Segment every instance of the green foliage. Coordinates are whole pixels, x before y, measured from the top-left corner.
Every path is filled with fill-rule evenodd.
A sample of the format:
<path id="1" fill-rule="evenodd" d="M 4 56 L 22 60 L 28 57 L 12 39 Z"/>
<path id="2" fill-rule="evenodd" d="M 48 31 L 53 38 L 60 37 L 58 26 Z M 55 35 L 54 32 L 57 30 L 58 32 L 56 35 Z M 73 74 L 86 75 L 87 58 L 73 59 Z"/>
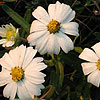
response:
<path id="1" fill-rule="evenodd" d="M 22 17 L 9 7 L 5 4 L 3 5 L 2 6 L 3 10 L 17 23 L 23 27 L 26 31 L 27 32 L 29 32 L 29 28 L 30 26 Z"/>

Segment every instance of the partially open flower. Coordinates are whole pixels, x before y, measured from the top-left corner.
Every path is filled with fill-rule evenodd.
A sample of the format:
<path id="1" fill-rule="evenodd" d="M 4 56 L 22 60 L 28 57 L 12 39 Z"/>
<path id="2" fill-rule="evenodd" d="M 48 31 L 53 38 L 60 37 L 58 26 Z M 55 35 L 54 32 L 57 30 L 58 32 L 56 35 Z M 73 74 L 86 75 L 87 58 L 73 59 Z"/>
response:
<path id="1" fill-rule="evenodd" d="M 2 37 L 2 39 L 0 39 L 0 45 L 1 43 L 3 47 L 10 47 L 14 45 L 15 43 L 15 41 L 18 35 L 18 29 L 17 29 L 10 23 L 11 24 L 2 25 L 2 27 L 0 27 L 0 37 Z"/>
<path id="2" fill-rule="evenodd" d="M 11 100 L 15 100 L 15 96 L 17 95 L 18 96 L 20 100 L 33 100 L 34 96 L 38 96 L 41 95 L 41 89 L 45 87 L 41 84 L 45 81 L 44 78 L 45 76 L 47 76 L 40 71 L 44 69 L 48 66 L 43 63 L 43 58 L 41 57 L 32 58 L 36 55 L 37 51 L 38 50 L 35 50 L 31 47 L 25 48 L 27 47 L 22 45 L 18 47 L 17 47 L 9 52 L 10 53 L 5 53 L 5 55 L 0 59 L 0 63 L 2 67 L 2 71 L 0 73 L 0 86 L 2 86 L 6 85 L 6 86 L 3 91 L 3 95 Z"/>
<path id="3" fill-rule="evenodd" d="M 79 35 L 78 32 L 78 27 L 79 25 L 75 22 L 69 22 L 72 21 L 74 19 L 75 15 L 75 11 L 72 10 L 70 6 L 62 3 L 62 4 L 58 1 L 57 0 L 56 4 L 50 4 L 48 8 L 48 13 L 46 12 L 44 8 L 40 6 L 35 9 L 32 14 L 37 20 L 33 21 L 31 25 L 30 32 L 31 33 L 28 37 L 27 39 L 30 44 L 30 45 L 35 46 L 35 47 L 41 55 L 42 54 L 48 53 L 51 54 L 59 54 L 60 50 L 60 48 L 66 53 L 67 53 L 74 48 L 73 42 L 72 41 L 67 35 L 67 34 L 70 35 L 78 36 Z"/>

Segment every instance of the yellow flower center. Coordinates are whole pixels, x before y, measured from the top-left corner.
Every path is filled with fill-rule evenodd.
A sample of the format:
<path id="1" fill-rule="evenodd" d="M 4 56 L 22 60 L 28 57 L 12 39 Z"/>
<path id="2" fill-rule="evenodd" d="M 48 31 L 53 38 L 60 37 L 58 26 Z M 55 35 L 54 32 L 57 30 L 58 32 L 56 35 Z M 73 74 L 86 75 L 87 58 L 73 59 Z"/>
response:
<path id="1" fill-rule="evenodd" d="M 14 30 L 10 30 L 6 32 L 6 38 L 9 42 L 9 40 L 14 40 L 15 36 L 15 31 Z"/>
<path id="2" fill-rule="evenodd" d="M 10 70 L 13 71 L 9 74 L 12 75 L 12 80 L 16 82 L 22 79 L 24 74 L 24 72 L 22 68 L 18 67 L 15 67 Z"/>
<path id="3" fill-rule="evenodd" d="M 96 64 L 98 69 L 100 70 L 100 59 L 99 59 Z"/>
<path id="4" fill-rule="evenodd" d="M 60 27 L 60 23 L 57 21 L 52 19 L 52 21 L 50 21 L 47 27 L 48 27 L 48 31 L 51 33 L 55 33 L 59 31 Z"/>

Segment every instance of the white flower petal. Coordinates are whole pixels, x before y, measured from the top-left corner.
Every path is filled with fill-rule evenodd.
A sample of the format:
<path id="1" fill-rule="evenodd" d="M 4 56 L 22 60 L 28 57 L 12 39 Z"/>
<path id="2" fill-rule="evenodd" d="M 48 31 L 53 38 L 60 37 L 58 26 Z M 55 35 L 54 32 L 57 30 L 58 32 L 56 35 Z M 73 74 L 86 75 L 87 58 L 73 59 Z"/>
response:
<path id="1" fill-rule="evenodd" d="M 6 47 L 10 47 L 14 45 L 15 41 L 7 41 L 5 45 Z"/>
<path id="2" fill-rule="evenodd" d="M 0 27 L 0 36 L 2 37 L 6 37 L 6 31 L 8 30 L 4 29 L 6 28 Z"/>
<path id="3" fill-rule="evenodd" d="M 50 5 L 50 7 L 48 9 L 50 15 L 50 16 L 54 17 L 52 18 L 58 21 L 58 22 L 63 23 L 70 22 L 75 16 L 75 11 L 72 10 L 70 6 L 62 3 L 62 5 L 58 0 L 55 5 Z M 52 9 L 50 10 L 49 10 L 51 7 Z M 52 12 L 51 10 L 52 10 L 54 11 Z"/>
<path id="4" fill-rule="evenodd" d="M 15 66 L 15 65 L 12 60 L 8 53 L 5 53 L 3 57 L 3 58 L 0 59 L 0 64 L 5 68 L 8 70 L 12 70 L 10 69 Z"/>
<path id="5" fill-rule="evenodd" d="M 10 23 L 11 28 L 15 31 L 16 31 L 16 28 Z"/>
<path id="6" fill-rule="evenodd" d="M 24 82 L 20 81 L 18 83 L 17 81 L 18 88 L 17 92 L 18 96 L 21 100 L 32 100 L 32 99 L 28 92 Z"/>
<path id="7" fill-rule="evenodd" d="M 59 54 L 60 50 L 60 45 L 59 47 L 58 41 L 56 35 L 52 33 L 52 34 L 49 35 L 48 43 L 47 46 L 47 50 L 49 54 Z"/>
<path id="8" fill-rule="evenodd" d="M 36 44 L 36 40 L 37 40 L 44 36 L 47 32 L 46 30 L 42 31 L 41 31 L 30 34 L 27 38 L 27 39 L 29 43 L 32 42 L 35 44 Z"/>
<path id="9" fill-rule="evenodd" d="M 35 71 L 31 70 L 25 70 L 25 74 L 31 76 L 29 77 L 37 78 L 41 79 L 45 77 L 46 75 L 41 72 L 37 71 L 33 70 Z"/>
<path id="10" fill-rule="evenodd" d="M 1 39 L 0 42 L 0 44 L 4 44 L 8 41 L 5 39 Z"/>
<path id="11" fill-rule="evenodd" d="M 0 86 L 4 86 L 5 85 L 8 83 L 10 83 L 12 79 L 9 71 L 5 70 L 5 71 L 0 72 Z"/>
<path id="12" fill-rule="evenodd" d="M 47 26 L 39 21 L 38 20 L 34 20 L 31 25 L 30 32 L 30 33 L 40 31 L 47 30 Z"/>
<path id="13" fill-rule="evenodd" d="M 49 16 L 45 9 L 42 7 L 40 6 L 36 8 L 32 13 L 33 16 L 40 21 L 47 25 L 50 20 Z"/>
<path id="14" fill-rule="evenodd" d="M 27 70 L 34 71 L 40 71 L 45 69 L 46 67 L 47 69 L 47 65 L 43 64 L 45 63 L 40 63 L 34 62 L 34 59 L 28 66 L 25 70 L 26 72 Z"/>
<path id="15" fill-rule="evenodd" d="M 12 67 L 19 66 L 19 56 L 18 47 L 14 48 L 16 49 L 10 50 L 9 54 L 11 58 L 15 65 L 15 66 Z"/>
<path id="16" fill-rule="evenodd" d="M 87 61 L 93 62 L 97 62 L 97 61 L 99 58 L 97 56 L 91 49 L 85 48 L 79 56 L 79 58 L 80 58 Z"/>
<path id="17" fill-rule="evenodd" d="M 54 4 L 50 4 L 48 7 L 48 11 L 50 18 L 50 20 L 54 19 L 56 9 L 56 5 Z"/>
<path id="18" fill-rule="evenodd" d="M 18 51 L 16 52 L 20 52 L 17 54 L 20 54 L 16 56 L 19 56 L 19 60 L 18 65 L 19 67 L 23 67 L 22 66 L 24 59 L 26 51 L 26 46 L 22 45 L 18 47 Z"/>
<path id="19" fill-rule="evenodd" d="M 70 35 L 78 36 L 79 35 L 78 31 L 78 27 L 79 25 L 75 22 L 68 22 L 70 23 L 61 24 L 60 32 L 61 31 L 64 33 L 66 33 Z"/>
<path id="20" fill-rule="evenodd" d="M 30 70 L 26 69 L 28 70 L 25 70 L 25 78 L 29 81 L 35 84 L 40 84 L 44 82 L 45 81 L 44 78 L 46 75 L 41 72 L 37 71 L 33 70 L 35 71 L 28 69 Z"/>
<path id="21" fill-rule="evenodd" d="M 44 78 L 39 78 L 41 79 L 37 78 L 34 78 L 30 76 L 25 74 L 25 79 L 29 81 L 34 84 L 40 84 L 45 82 Z"/>
<path id="22" fill-rule="evenodd" d="M 15 30 L 16 32 L 15 36 L 18 36 L 19 34 L 19 29 L 18 28 Z"/>
<path id="23" fill-rule="evenodd" d="M 36 55 L 37 51 L 38 50 L 34 50 L 32 47 L 28 47 L 26 50 L 26 52 L 23 63 L 22 68 L 24 69 L 29 65 L 27 64 L 31 64 L 30 63 L 35 55 Z"/>
<path id="24" fill-rule="evenodd" d="M 41 95 L 41 91 L 39 87 L 38 86 L 38 85 L 30 83 L 32 82 L 26 81 L 25 81 L 25 85 L 32 98 L 35 96 L 33 95 L 37 96 Z"/>
<path id="25" fill-rule="evenodd" d="M 43 84 L 37 84 L 37 86 L 41 89 L 45 88 Z"/>
<path id="26" fill-rule="evenodd" d="M 16 96 L 17 88 L 17 84 L 15 82 L 11 82 L 13 83 L 7 84 L 8 85 L 4 88 L 3 93 L 4 97 L 5 97 L 9 98 L 10 96 L 10 100 L 14 100 L 15 96 Z"/>
<path id="27" fill-rule="evenodd" d="M 43 58 L 41 57 L 38 57 L 34 58 L 32 62 L 35 63 L 39 63 L 43 61 Z"/>
<path id="28" fill-rule="evenodd" d="M 60 22 L 60 16 L 61 12 L 60 14 L 61 6 L 61 4 L 58 0 L 55 5 L 55 9 L 56 9 L 54 13 L 55 13 L 54 19 Z"/>
<path id="29" fill-rule="evenodd" d="M 62 21 L 63 25 L 65 23 L 67 23 L 71 21 L 75 18 L 75 11 L 69 10 L 70 11 L 66 13 L 69 13 L 66 15 L 66 19 Z"/>
<path id="30" fill-rule="evenodd" d="M 73 50 L 74 46 L 72 40 L 66 35 L 62 33 L 58 33 L 56 34 L 58 42 L 60 46 L 65 53 L 67 53 L 71 50 Z"/>
<path id="31" fill-rule="evenodd" d="M 22 67 L 22 65 L 26 51 L 26 46 L 22 45 L 21 46 L 14 48 L 16 49 L 10 50 L 9 54 L 11 58 L 15 65 L 16 66 L 12 66 L 14 67 L 17 66 Z"/>
<path id="32" fill-rule="evenodd" d="M 97 68 L 96 63 L 83 63 L 81 64 L 82 66 L 83 72 L 86 76 L 87 75 L 96 70 Z"/>
<path id="33" fill-rule="evenodd" d="M 100 70 L 97 69 L 97 70 L 93 72 L 89 75 L 87 80 L 88 80 L 89 83 L 91 83 L 96 86 L 99 87 L 100 83 Z"/>
<path id="34" fill-rule="evenodd" d="M 40 54 L 43 54 L 47 52 L 47 44 L 49 35 L 50 35 L 48 31 L 47 34 L 46 34 L 40 38 L 36 41 L 36 45 L 35 49 L 39 50 L 37 51 L 40 52 Z"/>
<path id="35" fill-rule="evenodd" d="M 97 43 L 93 46 L 92 47 L 96 53 L 99 58 L 100 58 L 100 42 L 98 43 Z"/>

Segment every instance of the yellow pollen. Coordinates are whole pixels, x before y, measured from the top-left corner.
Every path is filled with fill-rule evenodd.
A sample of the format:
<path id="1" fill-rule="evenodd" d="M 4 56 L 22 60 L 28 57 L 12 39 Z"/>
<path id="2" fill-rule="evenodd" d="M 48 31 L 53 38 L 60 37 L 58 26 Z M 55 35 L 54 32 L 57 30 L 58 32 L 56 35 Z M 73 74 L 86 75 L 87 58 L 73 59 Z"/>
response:
<path id="1" fill-rule="evenodd" d="M 98 69 L 100 70 L 100 59 L 99 59 L 96 64 Z"/>
<path id="2" fill-rule="evenodd" d="M 15 31 L 14 30 L 10 30 L 6 32 L 6 38 L 9 42 L 9 40 L 14 40 L 15 36 Z"/>
<path id="3" fill-rule="evenodd" d="M 52 19 L 52 21 L 50 21 L 47 27 L 48 27 L 48 31 L 51 33 L 55 33 L 59 31 L 60 27 L 60 23 L 57 21 Z"/>
<path id="4" fill-rule="evenodd" d="M 22 68 L 18 67 L 15 67 L 10 70 L 13 71 L 9 74 L 12 75 L 12 80 L 16 82 L 22 79 L 24 74 L 24 72 Z"/>

